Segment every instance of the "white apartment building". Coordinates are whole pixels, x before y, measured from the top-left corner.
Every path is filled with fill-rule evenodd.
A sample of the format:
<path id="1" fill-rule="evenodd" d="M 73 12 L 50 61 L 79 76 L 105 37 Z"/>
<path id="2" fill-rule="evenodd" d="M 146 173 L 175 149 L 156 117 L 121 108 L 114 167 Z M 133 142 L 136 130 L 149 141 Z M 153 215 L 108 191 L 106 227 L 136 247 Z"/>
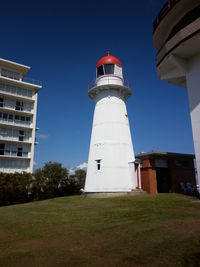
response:
<path id="1" fill-rule="evenodd" d="M 36 118 L 37 104 L 37 98 L 38 92 L 41 87 L 40 83 L 25 77 L 30 68 L 30 67 L 0 58 L 0 172 L 7 172 L 11 173 L 18 172 L 33 172 L 34 147 L 35 143 Z"/>

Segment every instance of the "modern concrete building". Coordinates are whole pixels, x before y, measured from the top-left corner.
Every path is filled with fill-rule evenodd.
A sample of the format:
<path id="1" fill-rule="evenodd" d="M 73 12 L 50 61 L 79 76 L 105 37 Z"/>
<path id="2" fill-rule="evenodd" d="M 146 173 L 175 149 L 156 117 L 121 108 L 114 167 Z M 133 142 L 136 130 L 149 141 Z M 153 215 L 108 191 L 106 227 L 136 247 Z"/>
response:
<path id="1" fill-rule="evenodd" d="M 30 67 L 13 62 L 0 58 L 0 172 L 32 172 L 33 170 L 34 147 L 35 143 L 36 115 L 38 90 L 41 89 L 41 84 L 33 80 L 30 80 L 25 77 L 30 68 Z"/>
<path id="2" fill-rule="evenodd" d="M 119 60 L 108 52 L 107 55 L 99 60 L 96 66 L 96 78 L 95 83 L 92 88 L 89 88 L 89 97 L 95 101 L 95 107 L 92 131 L 89 154 L 88 165 L 85 187 L 85 193 L 109 193 L 130 192 L 135 189 L 140 188 L 139 171 L 138 165 L 135 159 L 130 132 L 128 116 L 126 108 L 126 101 L 131 95 L 131 89 L 129 86 L 125 86 L 122 71 L 122 66 Z"/>
<path id="3" fill-rule="evenodd" d="M 141 161 L 141 185 L 143 190 L 149 193 L 184 193 L 182 186 L 183 184 L 187 185 L 187 183 L 191 184 L 194 189 L 194 193 L 196 193 L 196 183 L 195 174 L 194 159 L 194 155 L 189 154 L 173 153 L 168 152 L 152 151 L 153 152 L 144 153 L 144 152 L 137 155 L 135 157 Z"/>
<path id="4" fill-rule="evenodd" d="M 161 79 L 165 81 L 179 86 L 186 87 L 188 91 L 189 100 L 192 126 L 193 135 L 196 161 L 199 183 L 200 185 L 200 0 L 168 0 L 159 13 L 154 23 L 153 43 L 157 51 L 156 61 L 158 74 Z"/>

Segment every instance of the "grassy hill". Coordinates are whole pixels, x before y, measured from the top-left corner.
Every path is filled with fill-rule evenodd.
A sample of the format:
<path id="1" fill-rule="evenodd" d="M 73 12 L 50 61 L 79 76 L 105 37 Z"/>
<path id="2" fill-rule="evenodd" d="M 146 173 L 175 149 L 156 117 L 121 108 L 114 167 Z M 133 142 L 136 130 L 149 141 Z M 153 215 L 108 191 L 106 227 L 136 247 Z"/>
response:
<path id="1" fill-rule="evenodd" d="M 48 266 L 121 266 L 200 266 L 200 201 L 190 197 L 172 194 L 155 196 L 147 195 L 100 199 L 93 199 L 79 196 L 59 198 L 43 201 L 0 208 L 0 267 L 6 267 L 27 266 L 31 267 Z"/>

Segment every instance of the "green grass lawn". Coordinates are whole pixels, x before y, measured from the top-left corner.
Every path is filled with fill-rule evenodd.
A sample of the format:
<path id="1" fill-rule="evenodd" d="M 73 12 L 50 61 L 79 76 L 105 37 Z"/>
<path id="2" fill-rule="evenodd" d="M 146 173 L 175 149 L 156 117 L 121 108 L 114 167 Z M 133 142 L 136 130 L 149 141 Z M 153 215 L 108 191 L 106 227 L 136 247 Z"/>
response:
<path id="1" fill-rule="evenodd" d="M 0 267 L 31 266 L 67 266 L 136 266 L 186 266 L 200 266 L 200 201 L 194 198 L 173 194 L 164 194 L 155 196 L 150 195 L 130 196 L 100 199 L 87 198 L 80 196 L 57 198 L 49 200 L 5 207 L 0 207 Z"/>

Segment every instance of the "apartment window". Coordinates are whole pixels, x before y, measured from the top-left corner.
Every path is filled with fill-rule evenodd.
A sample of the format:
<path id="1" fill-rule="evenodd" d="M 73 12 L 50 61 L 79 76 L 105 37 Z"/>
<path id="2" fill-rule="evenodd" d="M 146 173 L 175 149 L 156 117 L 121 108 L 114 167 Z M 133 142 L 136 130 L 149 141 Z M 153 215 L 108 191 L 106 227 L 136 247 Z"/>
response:
<path id="1" fill-rule="evenodd" d="M 13 115 L 11 114 L 10 113 L 8 117 L 9 119 L 9 120 L 13 121 Z"/>
<path id="2" fill-rule="evenodd" d="M 3 119 L 6 120 L 7 120 L 8 116 L 8 114 L 7 113 L 3 113 Z"/>
<path id="3" fill-rule="evenodd" d="M 17 88 L 17 93 L 18 95 L 22 95 L 22 89 L 21 88 Z"/>
<path id="4" fill-rule="evenodd" d="M 0 155 L 4 155 L 5 144 L 0 144 Z"/>
<path id="5" fill-rule="evenodd" d="M 27 89 L 23 89 L 22 91 L 22 95 L 25 96 L 27 96 Z"/>
<path id="6" fill-rule="evenodd" d="M 24 131 L 20 130 L 19 131 L 19 141 L 24 141 L 24 137 L 25 135 Z"/>
<path id="7" fill-rule="evenodd" d="M 4 99 L 2 98 L 0 98 L 0 107 L 3 107 L 4 105 Z"/>
<path id="8" fill-rule="evenodd" d="M 17 151 L 17 155 L 18 157 L 22 157 L 22 149 L 23 151 L 22 147 L 18 147 Z"/>
<path id="9" fill-rule="evenodd" d="M 163 159 L 156 159 L 155 162 L 155 166 L 158 168 L 168 168 L 168 161 Z"/>
<path id="10" fill-rule="evenodd" d="M 0 134 L 4 136 L 8 135 L 8 133 L 7 129 L 3 128 L 0 130 Z"/>
<path id="11" fill-rule="evenodd" d="M 15 120 L 19 121 L 20 119 L 19 115 L 15 115 Z"/>
<path id="12" fill-rule="evenodd" d="M 97 168 L 98 172 L 101 168 L 101 160 L 96 160 Z"/>
<path id="13" fill-rule="evenodd" d="M 7 85 L 6 87 L 6 91 L 12 93 L 12 94 L 16 94 L 17 87 L 13 86 L 11 86 Z"/>
<path id="14" fill-rule="evenodd" d="M 17 101 L 16 102 L 15 110 L 22 111 L 23 111 L 23 102 Z"/>
<path id="15" fill-rule="evenodd" d="M 27 122 L 30 122 L 30 117 L 21 116 L 17 115 L 15 115 L 15 121 L 21 122 L 25 122 L 27 125 Z"/>
<path id="16" fill-rule="evenodd" d="M 28 97 L 32 97 L 32 91 L 31 90 L 27 90 L 27 93 Z"/>
<path id="17" fill-rule="evenodd" d="M 4 86 L 5 87 L 3 83 L 0 83 L 0 90 L 4 90 Z"/>

